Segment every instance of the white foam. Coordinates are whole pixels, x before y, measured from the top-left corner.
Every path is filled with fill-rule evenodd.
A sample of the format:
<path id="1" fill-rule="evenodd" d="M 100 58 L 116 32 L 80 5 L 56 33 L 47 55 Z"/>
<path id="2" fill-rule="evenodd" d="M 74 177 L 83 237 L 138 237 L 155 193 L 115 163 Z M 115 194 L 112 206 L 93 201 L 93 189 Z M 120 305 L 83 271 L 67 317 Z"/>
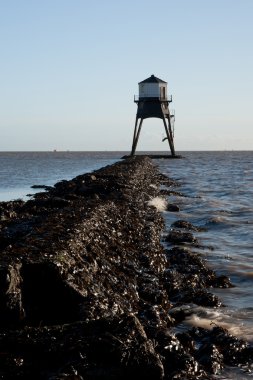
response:
<path id="1" fill-rule="evenodd" d="M 253 327 L 238 317 L 235 312 L 227 310 L 227 314 L 224 312 L 216 310 L 211 310 L 199 307 L 194 310 L 194 314 L 189 315 L 186 319 L 186 323 L 196 327 L 201 327 L 207 329 L 211 329 L 215 326 L 221 327 L 227 330 L 230 334 L 246 340 L 252 342 L 253 340 Z"/>
<path id="2" fill-rule="evenodd" d="M 161 197 L 156 197 L 152 198 L 152 199 L 148 201 L 148 205 L 151 206 L 155 207 L 157 211 L 161 211 L 159 212 L 165 211 L 167 207 L 167 203 L 166 199 L 165 199 Z"/>

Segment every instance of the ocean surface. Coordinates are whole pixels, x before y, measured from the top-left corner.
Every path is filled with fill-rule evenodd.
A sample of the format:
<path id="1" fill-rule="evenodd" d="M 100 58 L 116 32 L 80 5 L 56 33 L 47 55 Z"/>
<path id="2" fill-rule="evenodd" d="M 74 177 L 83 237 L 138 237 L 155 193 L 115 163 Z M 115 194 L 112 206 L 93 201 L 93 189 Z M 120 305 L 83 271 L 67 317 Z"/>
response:
<path id="1" fill-rule="evenodd" d="M 227 275 L 235 286 L 234 288 L 217 290 L 211 289 L 222 301 L 225 307 L 214 309 L 210 309 L 191 305 L 187 308 L 193 313 L 181 327 L 183 330 L 185 323 L 210 329 L 214 323 L 228 329 L 230 333 L 253 343 L 253 151 L 231 152 L 183 152 L 184 160 L 156 160 L 161 172 L 178 181 L 181 185 L 179 189 L 174 189 L 183 193 L 187 197 L 174 197 L 173 201 L 179 206 L 181 211 L 177 213 L 164 212 L 167 229 L 173 221 L 179 219 L 186 220 L 198 226 L 205 227 L 207 231 L 194 234 L 206 248 L 199 250 L 204 256 L 212 268 L 219 274 Z M 222 377 L 217 376 L 216 379 L 246 379 L 253 378 L 253 367 L 252 373 L 227 368 Z"/>
<path id="2" fill-rule="evenodd" d="M 97 169 L 109 164 L 116 162 L 120 157 L 120 153 L 108 152 L 0 152 L 0 201 L 5 201 L 20 198 L 27 200 L 27 195 L 40 191 L 31 188 L 32 185 L 45 185 L 52 186 L 57 182 L 63 180 L 68 180 L 80 174 L 86 173 Z"/>
<path id="3" fill-rule="evenodd" d="M 202 227 L 206 227 L 207 231 L 193 234 L 198 237 L 203 248 L 199 249 L 212 268 L 219 274 L 225 274 L 230 278 L 235 287 L 230 289 L 210 290 L 220 297 L 225 307 L 214 309 L 203 308 L 192 305 L 187 306 L 192 313 L 180 328 L 184 329 L 186 324 L 211 328 L 212 323 L 225 327 L 232 333 L 253 343 L 253 151 L 225 151 L 223 152 L 178 152 L 185 158 L 174 160 L 159 159 L 154 161 L 159 168 L 161 172 L 178 181 L 181 187 L 173 189 L 183 193 L 185 197 L 174 196 L 169 200 L 180 207 L 181 212 L 163 212 L 167 231 L 175 220 L 182 219 Z M 58 181 L 65 179 L 70 179 L 78 175 L 95 170 L 118 161 L 127 152 L 0 152 L 0 202 L 18 198 L 29 199 L 27 195 L 41 190 L 30 189 L 32 185 L 52 185 Z M 215 377 L 221 379 L 248 379 L 253 377 L 250 373 L 244 373 L 243 370 L 227 369 L 222 377 Z"/>

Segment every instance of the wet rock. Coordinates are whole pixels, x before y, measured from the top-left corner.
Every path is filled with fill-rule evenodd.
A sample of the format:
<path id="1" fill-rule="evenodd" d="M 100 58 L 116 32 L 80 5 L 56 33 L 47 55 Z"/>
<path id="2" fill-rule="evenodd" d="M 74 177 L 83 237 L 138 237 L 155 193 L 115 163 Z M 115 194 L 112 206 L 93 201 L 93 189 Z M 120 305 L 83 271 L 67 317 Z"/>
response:
<path id="1" fill-rule="evenodd" d="M 223 355 L 222 355 L 214 344 L 206 343 L 204 343 L 198 350 L 196 356 L 198 360 L 199 363 L 210 373 L 215 374 L 219 374 L 223 368 L 223 359 L 224 361 Z"/>
<path id="2" fill-rule="evenodd" d="M 195 355 L 196 357 L 209 372 L 218 374 L 224 365 L 231 366 L 238 366 L 250 369 L 253 363 L 253 348 L 248 343 L 229 334 L 227 330 L 217 326 L 212 329 L 208 330 L 201 328 L 193 328 L 190 332 L 190 334 L 200 347 Z"/>
<path id="3" fill-rule="evenodd" d="M 182 220 L 178 220 L 173 223 L 172 224 L 171 226 L 176 228 L 180 228 L 188 230 L 197 231 L 206 231 L 206 229 L 201 227 L 196 226 L 187 221 Z"/>
<path id="4" fill-rule="evenodd" d="M 165 241 L 175 244 L 194 243 L 194 244 L 198 242 L 196 238 L 191 233 L 187 232 L 183 232 L 179 230 L 176 230 L 172 229 L 167 236 L 166 235 Z"/>
<path id="5" fill-rule="evenodd" d="M 166 210 L 168 211 L 175 212 L 179 212 L 180 210 L 179 206 L 174 204 L 168 204 Z"/>
<path id="6" fill-rule="evenodd" d="M 31 206 L 37 208 L 35 209 L 39 209 L 43 208 L 45 209 L 56 208 L 62 208 L 67 206 L 70 204 L 69 200 L 59 197 L 38 197 L 38 196 L 34 198 L 36 199 L 30 200 L 27 202 L 27 206 L 30 207 Z"/>
<path id="7" fill-rule="evenodd" d="M 54 187 L 51 186 L 43 185 L 32 185 L 31 188 L 36 189 L 41 189 L 50 190 Z"/>
<path id="8" fill-rule="evenodd" d="M 37 193 L 33 199 L 24 203 L 3 205 L 2 209 L 6 216 L 1 225 L 1 255 L 0 280 L 2 284 L 0 298 L 1 324 L 0 328 L 19 327 L 22 350 L 16 355 L 13 341 L 13 348 L 6 355 L 8 359 L 4 363 L 3 368 L 4 377 L 12 369 L 11 379 L 19 374 L 20 378 L 38 378 L 40 371 L 56 376 L 83 376 L 93 378 L 110 376 L 117 373 L 117 378 L 128 378 L 134 374 L 144 375 L 148 378 L 163 378 L 163 365 L 151 342 L 145 334 L 144 328 L 151 333 L 160 326 L 168 326 L 169 320 L 167 311 L 170 306 L 167 293 L 164 288 L 159 277 L 164 269 L 166 260 L 160 241 L 160 234 L 164 224 L 160 214 L 147 207 L 147 200 L 159 193 L 158 173 L 149 160 L 142 159 L 119 163 L 112 167 L 104 168 L 91 175 L 79 176 L 70 181 L 62 181 L 43 193 Z M 61 356 L 68 355 L 68 364 L 64 370 L 57 370 L 59 365 L 63 366 L 64 360 L 60 363 L 50 352 L 53 342 L 54 326 L 72 325 L 79 321 L 88 321 L 110 320 L 118 317 L 119 328 L 114 338 L 108 338 L 102 329 L 90 340 L 101 342 L 102 346 L 96 346 L 90 343 L 91 350 L 82 354 L 84 359 L 75 367 L 76 361 L 66 348 L 67 336 L 63 334 L 62 339 L 64 350 L 60 350 Z M 143 315 L 143 325 L 134 322 L 132 345 L 129 345 L 129 329 L 118 352 L 112 342 L 120 342 L 123 327 L 122 316 L 131 312 Z M 37 333 L 33 341 L 25 339 L 27 328 L 31 325 L 29 334 Z M 100 347 L 105 361 L 101 364 L 98 354 Z M 39 346 L 38 351 L 29 349 L 30 343 Z M 55 363 L 52 368 L 46 364 L 47 360 L 51 363 Z M 144 260 L 147 273 L 143 274 Z M 49 334 L 51 343 L 46 345 Z M 87 342 L 87 330 L 83 339 Z M 10 335 L 7 343 L 12 345 Z M 143 337 L 136 331 L 141 329 Z M 95 356 L 91 358 L 92 349 Z M 40 335 L 37 326 L 42 330 Z"/>
<path id="9" fill-rule="evenodd" d="M 0 374 L 5 374 L 5 379 L 18 378 L 26 379 L 49 378 L 61 378 L 66 375 L 77 376 L 82 378 L 97 379 L 121 378 L 126 379 L 143 376 L 148 379 L 164 379 L 164 372 L 163 365 L 159 356 L 155 351 L 152 341 L 148 339 L 145 332 L 137 318 L 131 315 L 127 315 L 123 318 L 94 320 L 90 322 L 79 322 L 50 327 L 28 327 L 23 330 L 11 330 L 8 336 L 1 330 L 0 335 L 0 347 L 6 354 L 2 358 Z"/>
<path id="10" fill-rule="evenodd" d="M 15 200 L 17 201 L 1 202 L 0 203 L 0 221 L 4 221 L 16 218 L 17 216 L 18 211 L 21 209 L 25 202 L 21 200 Z"/>
<path id="11" fill-rule="evenodd" d="M 204 289 L 197 289 L 193 291 L 185 291 L 187 292 L 181 294 L 177 297 L 177 301 L 183 303 L 193 303 L 197 305 L 208 307 L 219 307 L 223 304 L 222 303 L 217 296 L 209 292 Z"/>
<path id="12" fill-rule="evenodd" d="M 163 185 L 167 187 L 167 188 L 174 187 L 179 187 L 181 186 L 179 182 L 170 178 L 167 176 L 161 173 L 159 173 L 159 180 L 162 186 Z"/>
<path id="13" fill-rule="evenodd" d="M 22 303 L 24 310 L 24 321 L 26 325 L 38 326 L 39 325 L 50 325 L 67 323 L 82 319 L 81 310 L 79 304 L 85 301 L 85 295 L 82 294 L 72 287 L 70 281 L 63 280 L 61 273 L 61 266 L 46 262 L 36 263 L 31 263 L 23 263 L 22 268 L 20 268 L 20 274 L 22 278 Z"/>
<path id="14" fill-rule="evenodd" d="M 199 253 L 195 253 L 183 247 L 173 247 L 172 249 L 166 250 L 167 264 L 167 268 L 164 273 L 165 287 L 169 295 L 170 300 L 179 303 L 190 303 L 192 302 L 198 305 L 213 307 L 221 306 L 221 302 L 218 297 L 207 291 L 207 288 L 214 287 L 231 287 L 232 285 L 227 277 L 221 279 L 214 271 L 207 267 L 205 262 Z"/>
<path id="15" fill-rule="evenodd" d="M 196 245 L 196 239 L 189 231 L 193 226 L 182 224 L 176 226 L 187 231 L 172 229 L 167 240 L 176 246 L 166 250 L 160 242 L 164 224 L 161 214 L 147 204 L 149 200 L 160 196 L 160 183 L 168 187 L 178 185 L 173 181 L 159 174 L 149 159 L 134 157 L 67 181 L 62 181 L 26 201 L 0 202 L 0 377 L 9 380 L 14 379 L 126 379 L 132 378 L 159 379 L 207 379 L 226 363 L 233 365 L 251 363 L 252 347 L 228 335 L 226 331 L 218 329 L 208 330 L 192 329 L 175 337 L 170 331 L 187 317 L 187 303 L 217 307 L 222 303 L 209 291 L 211 287 L 230 287 L 230 280 L 224 276 L 217 276 L 206 264 L 201 255 L 187 249 L 180 244 Z M 229 353 L 225 360 L 225 352 Z"/>
<path id="16" fill-rule="evenodd" d="M 248 364 L 248 360 L 249 358 L 247 354 L 248 352 L 248 343 L 229 334 L 227 330 L 217 326 L 213 328 L 209 334 L 210 340 L 212 342 L 217 346 L 224 357 L 224 362 L 229 365 L 233 365 Z M 251 357 L 250 362 L 253 363 L 253 357 Z M 250 349 L 251 353 L 252 353 L 252 348 Z"/>
<path id="17" fill-rule="evenodd" d="M 179 340 L 181 344 L 188 353 L 193 354 L 195 353 L 196 349 L 196 343 L 193 339 L 191 335 L 187 332 L 184 332 L 176 334 L 177 339 Z"/>
<path id="18" fill-rule="evenodd" d="M 184 347 L 181 343 L 176 336 L 167 334 L 163 338 L 159 337 L 159 350 L 161 354 L 164 359 L 164 364 L 165 372 L 170 374 L 169 378 L 176 379 L 182 379 L 207 378 L 205 372 L 200 368 L 199 364 L 195 359 Z"/>
<path id="19" fill-rule="evenodd" d="M 211 285 L 216 288 L 231 288 L 235 286 L 231 283 L 231 282 L 230 278 L 224 275 L 220 275 L 222 276 L 217 276 L 214 280 Z"/>
<path id="20" fill-rule="evenodd" d="M 10 265 L 1 265 L 0 270 L 0 311 L 1 309 L 0 318 L 0 326 L 12 326 L 19 325 L 24 318 L 24 311 L 22 301 L 22 288 L 21 290 L 22 283 L 22 279 L 20 275 L 20 264 L 14 264 Z"/>
<path id="21" fill-rule="evenodd" d="M 181 192 L 176 191 L 168 189 L 160 189 L 160 194 L 163 196 L 173 196 L 182 197 L 186 197 L 186 195 Z"/>

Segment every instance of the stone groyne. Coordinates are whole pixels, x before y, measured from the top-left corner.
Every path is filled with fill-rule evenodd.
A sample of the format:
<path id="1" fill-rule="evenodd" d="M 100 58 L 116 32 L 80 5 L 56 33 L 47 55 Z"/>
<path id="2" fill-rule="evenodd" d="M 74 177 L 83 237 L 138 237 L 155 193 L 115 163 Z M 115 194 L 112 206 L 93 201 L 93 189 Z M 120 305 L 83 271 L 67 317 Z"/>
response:
<path id="1" fill-rule="evenodd" d="M 95 380 L 142 378 L 147 379 L 208 379 L 221 371 L 224 366 L 251 366 L 253 350 L 247 343 L 230 335 L 223 328 L 216 326 L 209 330 L 194 328 L 175 333 L 175 329 L 185 318 L 184 308 L 179 308 L 188 303 L 212 307 L 221 307 L 221 301 L 209 290 L 213 287 L 228 287 L 232 285 L 226 276 L 218 276 L 206 264 L 199 253 L 194 253 L 194 247 L 197 243 L 192 232 L 196 227 L 179 220 L 166 236 L 170 249 L 161 244 L 161 236 L 165 228 L 162 216 L 152 204 L 152 200 L 161 197 L 168 200 L 174 184 L 170 179 L 161 175 L 148 157 L 134 157 L 103 168 L 92 173 L 81 175 L 70 181 L 62 181 L 26 202 L 20 200 L 0 203 L 0 254 L 0 378 L 6 379 Z"/>

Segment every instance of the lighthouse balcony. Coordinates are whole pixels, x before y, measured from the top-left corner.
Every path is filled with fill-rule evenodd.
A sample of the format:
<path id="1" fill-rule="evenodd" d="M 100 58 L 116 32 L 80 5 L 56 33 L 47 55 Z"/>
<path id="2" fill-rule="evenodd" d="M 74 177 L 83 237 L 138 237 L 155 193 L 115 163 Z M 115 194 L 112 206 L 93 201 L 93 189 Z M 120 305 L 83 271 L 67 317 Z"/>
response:
<path id="1" fill-rule="evenodd" d="M 157 94 L 149 94 L 145 95 L 134 95 L 134 102 L 137 103 L 141 101 L 152 101 L 157 100 L 161 102 L 165 102 L 169 103 L 172 102 L 172 95 L 169 95 L 165 97 L 157 96 Z"/>

